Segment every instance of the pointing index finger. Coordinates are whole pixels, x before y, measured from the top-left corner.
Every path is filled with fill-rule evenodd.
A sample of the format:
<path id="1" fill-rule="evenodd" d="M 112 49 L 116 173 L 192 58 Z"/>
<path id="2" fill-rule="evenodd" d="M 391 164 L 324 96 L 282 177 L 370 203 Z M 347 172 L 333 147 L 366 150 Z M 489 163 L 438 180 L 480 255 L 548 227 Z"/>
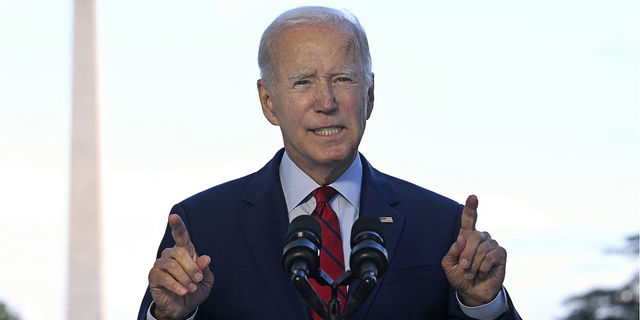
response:
<path id="1" fill-rule="evenodd" d="M 467 199 L 463 211 L 461 219 L 461 226 L 462 230 L 475 231 L 476 229 L 477 214 L 478 200 L 475 195 L 470 195 Z"/>
<path id="2" fill-rule="evenodd" d="M 175 214 L 171 214 L 169 217 L 169 223 L 172 230 L 172 235 L 176 244 L 176 246 L 181 247 L 188 247 L 191 243 L 189 235 L 185 225 L 179 215 Z"/>

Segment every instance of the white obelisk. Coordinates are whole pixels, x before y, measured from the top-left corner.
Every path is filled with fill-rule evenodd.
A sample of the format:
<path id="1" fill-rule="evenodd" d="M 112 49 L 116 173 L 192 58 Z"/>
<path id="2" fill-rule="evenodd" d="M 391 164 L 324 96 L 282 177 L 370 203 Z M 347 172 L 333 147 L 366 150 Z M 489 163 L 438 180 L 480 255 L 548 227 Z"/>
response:
<path id="1" fill-rule="evenodd" d="M 99 151 L 97 63 L 96 34 L 96 13 L 95 0 L 74 0 L 74 7 L 72 121 L 71 172 L 69 246 L 68 320 L 98 320 L 103 318 L 102 295 L 102 253 L 100 163 Z"/>

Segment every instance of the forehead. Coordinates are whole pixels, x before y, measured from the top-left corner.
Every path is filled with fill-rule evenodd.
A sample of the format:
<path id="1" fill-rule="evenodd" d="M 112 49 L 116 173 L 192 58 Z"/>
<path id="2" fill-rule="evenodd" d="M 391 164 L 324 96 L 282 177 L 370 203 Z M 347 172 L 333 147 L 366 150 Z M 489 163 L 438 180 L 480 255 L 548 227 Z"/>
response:
<path id="1" fill-rule="evenodd" d="M 345 29 L 345 27 L 333 24 L 322 24 L 315 26 L 303 26 L 290 28 L 278 34 L 274 40 L 271 50 L 273 62 L 277 65 L 283 64 L 304 63 L 334 60 L 342 60 L 350 63 L 355 61 L 355 47 L 352 36 Z"/>

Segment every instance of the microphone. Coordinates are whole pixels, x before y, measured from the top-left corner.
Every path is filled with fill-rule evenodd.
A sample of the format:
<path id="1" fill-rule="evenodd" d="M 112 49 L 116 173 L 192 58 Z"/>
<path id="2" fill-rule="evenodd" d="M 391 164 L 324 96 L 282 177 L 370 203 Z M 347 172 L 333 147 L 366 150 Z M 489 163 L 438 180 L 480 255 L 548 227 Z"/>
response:
<path id="1" fill-rule="evenodd" d="M 318 271 L 319 265 L 319 248 L 321 248 L 321 229 L 320 225 L 316 219 L 308 215 L 301 215 L 292 220 L 289 226 L 287 237 L 287 244 L 284 249 L 282 263 L 286 272 L 291 275 L 299 271 L 304 272 L 305 276 L 313 275 Z"/>
<path id="2" fill-rule="evenodd" d="M 292 220 L 289 226 L 287 237 L 287 244 L 284 249 L 282 261 L 283 267 L 286 273 L 291 276 L 291 281 L 294 286 L 299 292 L 307 304 L 317 313 L 324 318 L 326 313 L 323 303 L 309 282 L 307 277 L 314 277 L 318 272 L 320 262 L 321 234 L 321 227 L 319 223 L 315 218 L 308 215 L 301 215 Z"/>
<path id="3" fill-rule="evenodd" d="M 364 216 L 357 219 L 352 228 L 351 238 L 352 254 L 351 253 L 350 267 L 355 276 L 362 280 L 370 275 L 374 277 L 380 277 L 386 272 L 388 265 L 388 256 L 385 247 L 384 227 L 380 220 L 372 216 Z"/>
<path id="4" fill-rule="evenodd" d="M 354 293 L 345 305 L 343 319 L 350 319 L 353 314 L 359 310 L 375 286 L 379 277 L 383 276 L 388 267 L 388 255 L 385 246 L 384 226 L 377 217 L 369 216 L 362 216 L 353 224 L 351 235 L 351 245 L 352 249 L 350 263 L 350 268 L 353 275 L 361 281 Z"/>

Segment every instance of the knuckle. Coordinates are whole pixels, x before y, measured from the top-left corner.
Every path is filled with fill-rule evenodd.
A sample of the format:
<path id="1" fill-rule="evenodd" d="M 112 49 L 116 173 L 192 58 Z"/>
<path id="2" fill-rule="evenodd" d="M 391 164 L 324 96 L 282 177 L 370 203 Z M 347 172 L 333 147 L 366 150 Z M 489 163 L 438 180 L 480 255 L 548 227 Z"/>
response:
<path id="1" fill-rule="evenodd" d="M 481 242 L 483 239 L 483 234 L 480 232 L 475 231 L 471 233 L 469 237 L 476 241 Z"/>
<path id="2" fill-rule="evenodd" d="M 175 279 L 174 278 L 174 277 L 167 273 L 164 273 L 160 278 L 162 284 L 166 285 L 165 286 L 169 285 L 173 283 L 173 286 L 179 285 Z"/>
<path id="3" fill-rule="evenodd" d="M 489 252 L 491 253 L 487 254 L 484 260 L 485 261 L 487 265 L 493 265 L 496 260 L 496 257 L 494 253 L 493 252 Z"/>
<path id="4" fill-rule="evenodd" d="M 162 264 L 163 264 L 165 259 L 159 258 L 160 259 L 156 259 L 154 263 L 154 268 L 160 268 Z"/>
<path id="5" fill-rule="evenodd" d="M 480 267 L 479 269 L 479 273 L 483 274 L 487 274 L 491 269 L 492 265 L 491 264 L 487 264 L 483 263 Z"/>
<path id="6" fill-rule="evenodd" d="M 188 251 L 184 248 L 180 247 L 176 247 L 174 251 L 174 257 L 178 259 L 180 259 L 189 258 L 190 256 Z"/>
<path id="7" fill-rule="evenodd" d="M 504 248 L 499 246 L 495 251 L 497 256 L 496 261 L 499 261 L 503 263 L 506 263 L 507 256 L 507 252 Z"/>
<path id="8" fill-rule="evenodd" d="M 167 270 L 172 270 L 180 267 L 180 265 L 178 261 L 174 259 L 168 259 L 165 264 Z"/>
<path id="9" fill-rule="evenodd" d="M 154 281 L 157 277 L 159 270 L 157 267 L 153 267 L 149 272 L 148 275 L 148 279 L 150 283 Z"/>
<path id="10" fill-rule="evenodd" d="M 176 247 L 173 251 L 173 258 L 176 259 L 180 259 L 183 255 L 184 257 L 184 253 L 182 248 Z"/>
<path id="11" fill-rule="evenodd" d="M 493 248 L 491 244 L 487 242 L 484 242 L 479 245 L 477 252 L 481 254 L 485 254 L 491 251 Z"/>

